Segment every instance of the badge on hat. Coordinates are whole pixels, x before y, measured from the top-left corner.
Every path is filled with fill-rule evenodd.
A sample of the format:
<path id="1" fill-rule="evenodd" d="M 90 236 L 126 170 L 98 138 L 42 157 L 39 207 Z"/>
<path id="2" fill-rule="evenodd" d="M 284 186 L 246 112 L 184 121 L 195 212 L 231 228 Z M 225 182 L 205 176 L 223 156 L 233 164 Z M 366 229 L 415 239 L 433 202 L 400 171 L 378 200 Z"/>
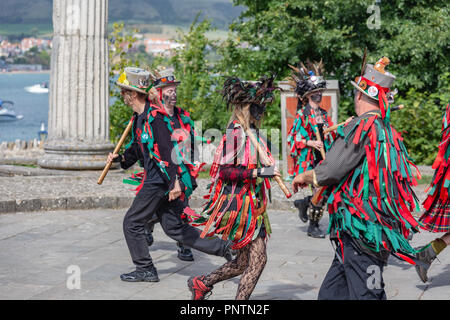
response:
<path id="1" fill-rule="evenodd" d="M 377 96 L 378 92 L 378 89 L 374 86 L 370 86 L 368 89 L 368 94 L 372 97 L 373 97 Z"/>

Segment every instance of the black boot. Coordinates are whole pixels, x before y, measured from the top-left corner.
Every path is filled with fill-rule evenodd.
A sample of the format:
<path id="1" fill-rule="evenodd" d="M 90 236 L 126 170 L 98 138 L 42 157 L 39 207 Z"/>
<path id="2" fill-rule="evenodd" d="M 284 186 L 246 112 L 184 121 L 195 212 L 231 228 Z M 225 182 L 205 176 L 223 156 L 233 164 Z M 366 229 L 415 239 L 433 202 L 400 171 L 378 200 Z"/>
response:
<path id="1" fill-rule="evenodd" d="M 192 251 L 190 248 L 184 247 L 182 243 L 181 242 L 177 242 L 178 250 L 178 255 L 177 255 L 180 260 L 187 261 L 194 261 L 194 259 Z"/>
<path id="2" fill-rule="evenodd" d="M 319 226 L 319 223 L 315 221 L 310 221 L 309 227 L 307 232 L 308 236 L 315 238 L 325 238 L 325 235 L 321 230 Z"/>
<path id="3" fill-rule="evenodd" d="M 136 270 L 130 273 L 124 274 L 123 273 L 120 277 L 122 281 L 131 282 L 159 282 L 159 280 L 156 268 L 153 266 L 147 270 L 143 270 L 143 271 Z"/>
<path id="4" fill-rule="evenodd" d="M 301 221 L 305 222 L 305 224 L 308 220 L 308 209 L 311 197 L 312 196 L 309 196 L 305 198 L 300 200 L 296 200 L 294 201 L 294 205 L 298 210 L 298 215 Z"/>
<path id="5" fill-rule="evenodd" d="M 325 238 L 325 233 L 321 231 L 320 227 L 319 226 L 319 222 L 323 214 L 323 210 L 322 207 L 316 206 L 312 204 L 310 204 L 310 214 L 309 218 L 310 222 L 307 233 L 309 237 L 318 238 Z"/>

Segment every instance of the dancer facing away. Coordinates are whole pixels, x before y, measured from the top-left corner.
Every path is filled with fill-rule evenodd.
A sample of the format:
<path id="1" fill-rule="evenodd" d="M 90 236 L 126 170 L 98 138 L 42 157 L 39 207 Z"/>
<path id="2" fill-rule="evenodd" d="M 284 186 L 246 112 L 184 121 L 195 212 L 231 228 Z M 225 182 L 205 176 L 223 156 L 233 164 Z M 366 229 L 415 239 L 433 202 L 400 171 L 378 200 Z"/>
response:
<path id="1" fill-rule="evenodd" d="M 423 204 L 426 211 L 422 215 L 419 220 L 421 227 L 426 230 L 437 233 L 442 232 L 447 232 L 441 237 L 436 239 L 424 246 L 418 248 L 417 258 L 425 264 L 416 266 L 416 270 L 420 278 L 424 283 L 428 281 L 427 272 L 432 263 L 436 258 L 450 243 L 450 201 L 449 197 L 450 187 L 450 172 L 449 167 L 450 147 L 450 105 L 448 104 L 443 118 L 442 131 L 442 137 L 437 156 L 432 167 L 435 171 L 428 193 L 427 197 Z"/>
<path id="2" fill-rule="evenodd" d="M 365 299 L 382 300 L 386 299 L 382 274 L 385 265 L 390 254 L 414 264 L 416 251 L 407 241 L 410 232 L 417 232 L 418 223 L 413 217 L 410 211 L 418 210 L 419 204 L 411 186 L 417 184 L 410 167 L 412 163 L 400 135 L 390 124 L 390 105 L 393 101 L 393 93 L 390 89 L 395 77 L 384 69 L 389 62 L 388 57 L 383 57 L 374 65 L 363 63 L 361 75 L 351 82 L 356 89 L 354 98 L 356 117 L 345 125 L 337 130 L 338 136 L 327 154 L 326 159 L 314 169 L 296 176 L 293 182 L 294 192 L 312 182 L 317 187 L 325 186 L 324 195 L 328 198 L 329 226 L 330 238 L 336 245 L 335 257 L 319 291 L 318 300 Z"/>
<path id="3" fill-rule="evenodd" d="M 291 75 L 290 84 L 294 89 L 298 99 L 297 114 L 292 127 L 287 138 L 288 147 L 292 156 L 294 161 L 294 165 L 289 178 L 291 180 L 297 175 L 314 168 L 323 158 L 321 151 L 326 152 L 330 147 L 335 136 L 334 132 L 324 136 L 324 129 L 333 126 L 331 119 L 320 105 L 322 98 L 322 93 L 326 88 L 326 82 L 322 76 L 323 68 L 321 60 L 319 63 L 307 63 L 308 69 L 304 64 L 300 62 L 298 68 L 291 66 L 294 72 Z M 324 202 L 316 205 L 310 203 L 311 195 L 303 199 L 294 201 L 294 205 L 299 211 L 299 217 L 303 222 L 307 222 L 309 217 L 309 226 L 307 232 L 308 236 L 316 238 L 323 238 L 326 236 L 319 226 L 319 222 L 323 215 Z M 311 189 L 313 194 L 318 190 L 311 184 Z M 308 207 L 310 209 L 308 218 Z"/>
<path id="4" fill-rule="evenodd" d="M 194 222 L 200 225 L 204 225 L 202 236 L 221 234 L 223 239 L 230 239 L 233 243 L 233 249 L 237 250 L 237 257 L 214 271 L 206 275 L 191 277 L 188 281 L 188 286 L 194 300 L 203 300 L 211 291 L 216 283 L 241 275 L 236 297 L 237 301 L 249 299 L 265 266 L 267 260 L 266 245 L 267 236 L 272 232 L 266 210 L 267 201 L 266 188 L 270 188 L 269 178 L 280 175 L 279 171 L 273 166 L 261 167 L 260 158 L 247 132 L 250 128 L 256 135 L 258 142 L 273 161 L 264 141 L 259 137 L 258 132 L 266 106 L 273 101 L 273 78 L 262 77 L 257 83 L 244 82 L 237 78 L 229 78 L 224 82 L 223 95 L 228 105 L 232 106 L 232 114 L 226 133 L 216 151 L 213 164 L 210 171 L 212 179 L 209 194 L 209 201 L 203 210 L 202 217 Z"/>
<path id="5" fill-rule="evenodd" d="M 131 166 L 139 160 L 144 165 L 144 177 L 134 201 L 124 217 L 123 228 L 125 237 L 132 260 L 136 267 L 135 271 L 121 275 L 121 280 L 132 282 L 144 281 L 149 282 L 155 282 L 159 281 L 158 275 L 149 252 L 144 230 L 144 226 L 153 216 L 157 216 L 166 235 L 175 240 L 203 252 L 219 256 L 231 256 L 231 242 L 216 238 L 201 239 L 199 230 L 181 221 L 181 215 L 185 207 L 179 197 L 189 196 L 192 191 L 192 178 L 189 164 L 185 163 L 182 155 L 175 146 L 176 142 L 172 141 L 173 128 L 168 115 L 158 98 L 149 99 L 148 94 L 152 90 L 151 73 L 139 68 L 128 67 L 122 74 L 116 83 L 120 88 L 125 103 L 134 110 L 133 120 L 132 138 L 123 155 L 108 155 L 108 161 L 120 161 L 121 167 L 125 169 Z M 177 159 L 171 158 L 173 153 Z"/>

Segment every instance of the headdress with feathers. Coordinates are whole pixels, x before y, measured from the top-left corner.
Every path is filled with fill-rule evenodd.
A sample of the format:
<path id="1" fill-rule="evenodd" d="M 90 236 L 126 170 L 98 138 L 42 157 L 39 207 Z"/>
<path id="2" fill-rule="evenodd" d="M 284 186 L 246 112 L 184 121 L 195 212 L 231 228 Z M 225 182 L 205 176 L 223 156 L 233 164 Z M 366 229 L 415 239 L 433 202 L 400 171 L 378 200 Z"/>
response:
<path id="1" fill-rule="evenodd" d="M 301 99 L 308 93 L 321 90 L 326 88 L 326 82 L 322 75 L 324 70 L 322 61 L 321 59 L 319 63 L 315 62 L 311 63 L 308 59 L 306 66 L 300 61 L 297 68 L 291 65 L 288 66 L 293 70 L 290 77 L 288 80 L 289 84 L 294 90 Z"/>
<path id="2" fill-rule="evenodd" d="M 245 105 L 253 103 L 259 105 L 269 104 L 273 102 L 274 96 L 273 92 L 276 90 L 282 90 L 278 87 L 275 87 L 273 83 L 275 78 L 273 75 L 271 77 L 263 76 L 256 82 L 243 81 L 236 77 L 228 77 L 224 83 L 222 92 L 223 98 L 227 104 L 227 109 L 230 105 Z"/>

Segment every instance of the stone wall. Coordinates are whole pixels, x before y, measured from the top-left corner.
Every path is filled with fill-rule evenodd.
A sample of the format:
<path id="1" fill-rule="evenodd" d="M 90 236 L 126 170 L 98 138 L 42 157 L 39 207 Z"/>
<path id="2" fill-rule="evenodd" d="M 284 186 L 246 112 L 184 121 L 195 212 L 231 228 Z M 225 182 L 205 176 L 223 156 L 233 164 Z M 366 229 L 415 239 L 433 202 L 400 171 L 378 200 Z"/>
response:
<path id="1" fill-rule="evenodd" d="M 37 164 L 37 160 L 44 155 L 43 142 L 36 139 L 28 141 L 17 140 L 13 142 L 7 142 L 5 141 L 0 143 L 0 164 Z"/>

